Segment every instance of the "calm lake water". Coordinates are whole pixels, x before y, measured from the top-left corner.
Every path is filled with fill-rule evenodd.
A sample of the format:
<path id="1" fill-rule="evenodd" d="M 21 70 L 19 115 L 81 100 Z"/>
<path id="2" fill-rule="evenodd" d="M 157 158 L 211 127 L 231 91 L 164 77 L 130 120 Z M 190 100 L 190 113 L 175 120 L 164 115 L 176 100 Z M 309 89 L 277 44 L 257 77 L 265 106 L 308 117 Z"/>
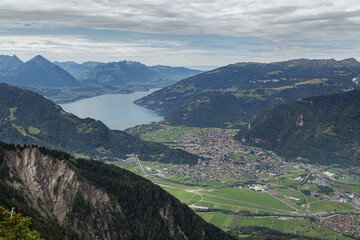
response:
<path id="1" fill-rule="evenodd" d="M 163 120 L 163 117 L 154 111 L 146 109 L 144 107 L 134 104 L 133 101 L 138 99 L 151 93 L 159 89 L 152 89 L 146 92 L 137 92 L 129 94 L 110 94 L 84 99 L 74 102 L 60 105 L 65 111 L 76 115 L 81 118 L 89 117 L 101 121 L 111 129 L 123 130 L 127 128 L 136 126 L 137 125 L 149 123 L 153 121 L 159 121 Z"/>

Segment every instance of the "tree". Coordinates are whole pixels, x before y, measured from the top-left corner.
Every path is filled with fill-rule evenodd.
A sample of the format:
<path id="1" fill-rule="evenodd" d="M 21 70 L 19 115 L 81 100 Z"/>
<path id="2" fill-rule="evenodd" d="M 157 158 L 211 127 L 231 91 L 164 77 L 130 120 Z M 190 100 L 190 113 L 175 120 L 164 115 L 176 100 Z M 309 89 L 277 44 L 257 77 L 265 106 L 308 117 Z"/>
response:
<path id="1" fill-rule="evenodd" d="M 31 222 L 30 217 L 24 217 L 20 215 L 22 214 L 17 214 L 12 210 L 11 212 L 6 209 L 5 208 L 0 206 L 0 239 L 9 240 L 15 240 L 19 239 L 26 240 L 41 240 L 40 235 L 37 231 L 33 230 L 30 229 L 29 226 Z"/>

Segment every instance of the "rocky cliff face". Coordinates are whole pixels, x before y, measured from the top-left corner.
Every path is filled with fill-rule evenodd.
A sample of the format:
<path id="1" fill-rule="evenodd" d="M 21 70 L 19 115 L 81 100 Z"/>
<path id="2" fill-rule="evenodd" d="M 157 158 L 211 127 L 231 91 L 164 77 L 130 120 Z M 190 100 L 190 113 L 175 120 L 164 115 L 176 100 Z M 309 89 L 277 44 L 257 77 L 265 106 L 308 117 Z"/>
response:
<path id="1" fill-rule="evenodd" d="M 41 233 L 43 237 L 50 239 L 152 239 L 156 240 L 175 239 L 233 239 L 232 237 L 204 221 L 191 210 L 159 187 L 147 180 L 128 171 L 99 162 L 72 158 L 67 153 L 49 150 L 45 148 L 15 146 L 0 142 L 0 204 L 8 208 L 15 207 L 20 212 L 33 218 L 33 227 Z"/>
<path id="2" fill-rule="evenodd" d="M 22 150 L 10 151 L 6 151 L 4 158 L 6 164 L 11 170 L 11 174 L 12 178 L 17 180 L 8 183 L 25 194 L 31 206 L 40 212 L 43 217 L 53 217 L 61 224 L 65 224 L 69 225 L 77 232 L 81 234 L 86 238 L 101 239 L 117 239 L 121 237 L 115 233 L 108 232 L 110 227 L 108 222 L 112 220 L 111 214 L 121 215 L 121 208 L 119 204 L 111 201 L 107 193 L 86 182 L 79 179 L 75 171 L 71 168 L 67 162 L 42 153 L 37 146 L 33 148 L 29 147 Z M 79 219 L 73 216 L 74 203 L 80 199 L 91 208 L 92 213 L 86 222 Z"/>
<path id="3" fill-rule="evenodd" d="M 36 209 L 43 213 L 43 215 L 50 214 L 54 216 L 61 224 L 66 216 L 66 213 L 70 211 L 70 206 L 74 199 L 73 193 L 76 193 L 79 189 L 80 183 L 77 178 L 75 172 L 70 169 L 65 163 L 64 161 L 58 161 L 42 154 L 38 148 L 27 148 L 20 152 L 13 152 L 9 151 L 7 156 L 8 160 L 7 164 L 13 168 L 21 181 L 23 189 L 26 194 L 30 199 Z"/>

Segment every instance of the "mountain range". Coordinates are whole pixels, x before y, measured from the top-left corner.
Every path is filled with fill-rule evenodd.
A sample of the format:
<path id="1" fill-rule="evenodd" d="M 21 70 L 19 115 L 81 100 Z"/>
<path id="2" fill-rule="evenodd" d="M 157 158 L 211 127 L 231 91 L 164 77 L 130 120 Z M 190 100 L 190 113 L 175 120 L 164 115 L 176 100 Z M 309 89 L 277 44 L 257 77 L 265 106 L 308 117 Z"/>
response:
<path id="1" fill-rule="evenodd" d="M 9 143 L 45 146 L 54 149 L 60 149 L 68 152 L 72 154 L 78 154 L 101 160 L 116 160 L 126 158 L 126 154 L 137 153 L 141 159 L 153 160 L 165 162 L 193 164 L 197 162 L 198 156 L 179 150 L 170 149 L 164 145 L 157 143 L 147 142 L 122 131 L 115 130 L 111 130 L 100 121 L 89 118 L 82 119 L 72 114 L 66 112 L 59 106 L 36 93 L 0 83 L 0 139 Z"/>
<path id="2" fill-rule="evenodd" d="M 187 77 L 202 73 L 198 70 L 194 70 L 183 67 L 173 67 L 157 65 L 158 66 L 147 66 L 141 63 L 132 61 L 111 62 L 107 63 L 97 62 L 87 62 L 80 64 L 73 62 L 51 62 L 42 56 L 38 55 L 24 63 L 16 55 L 12 56 L 0 55 L 0 81 L 6 83 L 19 86 L 46 87 L 77 87 L 87 85 L 115 85 L 128 86 L 137 85 L 153 87 L 158 87 L 167 85 Z"/>
<path id="3" fill-rule="evenodd" d="M 73 62 L 52 62 L 39 55 L 24 63 L 20 59 L 15 56 L 0 55 L 0 82 L 27 89 L 34 91 L 58 103 L 70 102 L 85 98 L 111 93 L 130 93 L 136 91 L 144 91 L 153 88 L 162 87 L 170 84 L 187 77 L 200 73 L 201 71 L 189 69 L 184 67 L 154 66 L 150 67 L 138 62 L 127 61 L 106 63 L 96 62 L 87 62 L 82 64 L 78 64 Z"/>
<path id="4" fill-rule="evenodd" d="M 210 224 L 197 215 L 187 206 L 158 186 L 149 181 L 126 170 L 96 161 L 72 158 L 66 153 L 35 146 L 17 146 L 0 142 L 0 205 L 10 209 L 15 207 L 16 211 L 32 218 L 31 227 L 39 232 L 42 238 L 55 240 L 66 239 L 106 239 L 110 240 L 127 239 L 146 239 L 150 240 L 181 239 L 205 240 L 218 239 L 236 239 Z"/>
<path id="5" fill-rule="evenodd" d="M 354 59 L 347 59 L 339 61 L 332 59 L 315 60 L 303 59 L 297 59 L 282 62 L 266 63 L 236 63 L 194 76 L 183 80 L 155 92 L 134 102 L 138 104 L 165 114 L 165 118 L 170 124 L 177 125 L 208 127 L 218 127 L 239 128 L 250 121 L 256 114 L 265 109 L 283 103 L 289 102 L 300 98 L 338 93 L 359 87 L 359 82 L 351 80 L 360 76 L 360 63 Z"/>
<path id="6" fill-rule="evenodd" d="M 137 86 L 137 85 L 153 87 L 162 87 L 168 85 L 185 78 L 201 73 L 201 71 L 180 67 L 173 67 L 157 65 L 158 66 L 147 66 L 141 63 L 132 61 L 122 61 L 118 62 L 111 62 L 107 63 L 97 62 L 87 62 L 80 64 L 72 62 L 53 62 L 70 73 L 81 82 L 89 84 L 104 85 L 116 85 Z"/>
<path id="7" fill-rule="evenodd" d="M 358 166 L 360 161 L 360 90 L 356 89 L 345 93 L 301 99 L 289 103 L 276 106 L 257 115 L 253 121 L 236 135 L 236 138 L 246 144 L 272 150 L 285 157 L 291 159 L 300 159 L 305 162 L 318 163 L 325 165 L 334 164 Z"/>
<path id="8" fill-rule="evenodd" d="M 81 83 L 74 78 L 71 74 L 39 55 L 37 55 L 32 59 L 24 63 L 22 62 L 15 56 L 8 58 L 6 56 L 2 56 L 0 59 L 6 59 L 1 61 L 0 62 L 0 69 L 2 69 L 0 77 L 1 82 L 3 82 L 14 85 L 28 87 L 28 86 L 45 87 L 76 87 L 81 86 Z"/>

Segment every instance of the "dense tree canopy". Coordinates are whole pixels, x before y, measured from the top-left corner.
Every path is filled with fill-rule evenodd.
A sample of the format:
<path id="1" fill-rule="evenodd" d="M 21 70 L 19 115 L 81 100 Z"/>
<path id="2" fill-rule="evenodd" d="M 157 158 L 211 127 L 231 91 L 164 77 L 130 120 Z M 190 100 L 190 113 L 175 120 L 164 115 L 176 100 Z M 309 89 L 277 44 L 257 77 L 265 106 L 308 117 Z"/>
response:
<path id="1" fill-rule="evenodd" d="M 31 223 L 30 217 L 23 217 L 20 213 L 15 213 L 12 208 L 11 212 L 0 205 L 0 238 L 6 240 L 19 240 L 17 239 L 26 240 L 41 240 L 39 232 L 30 229 L 29 226 Z"/>

